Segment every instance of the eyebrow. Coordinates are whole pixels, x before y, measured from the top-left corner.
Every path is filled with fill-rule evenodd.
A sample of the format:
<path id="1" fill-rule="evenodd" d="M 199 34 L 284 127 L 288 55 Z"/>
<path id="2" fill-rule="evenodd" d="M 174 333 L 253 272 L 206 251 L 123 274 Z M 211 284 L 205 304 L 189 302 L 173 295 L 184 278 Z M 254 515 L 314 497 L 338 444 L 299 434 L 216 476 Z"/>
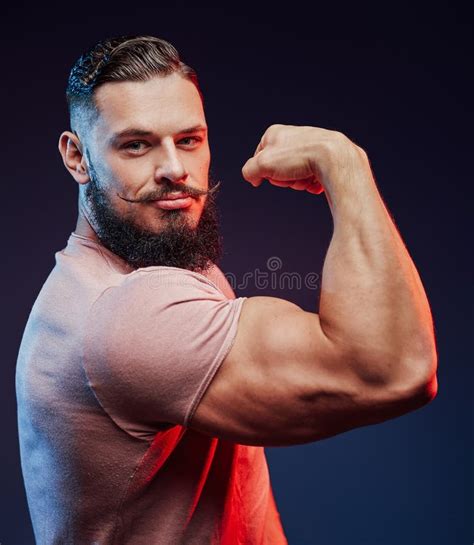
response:
<path id="1" fill-rule="evenodd" d="M 135 136 L 151 136 L 154 134 L 152 131 L 131 127 L 130 127 L 118 132 L 113 134 L 110 140 L 110 144 L 115 144 L 123 138 Z M 187 134 L 207 131 L 207 127 L 199 124 L 192 127 L 186 128 L 177 132 L 177 134 Z"/>

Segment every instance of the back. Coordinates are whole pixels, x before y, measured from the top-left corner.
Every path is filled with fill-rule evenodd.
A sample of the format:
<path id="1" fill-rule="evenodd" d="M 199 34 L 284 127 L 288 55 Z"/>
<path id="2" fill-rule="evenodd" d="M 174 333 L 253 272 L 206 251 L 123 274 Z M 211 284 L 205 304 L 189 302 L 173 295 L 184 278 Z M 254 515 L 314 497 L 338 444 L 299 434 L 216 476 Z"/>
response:
<path id="1" fill-rule="evenodd" d="M 198 433 L 186 426 L 234 341 L 243 298 L 237 298 L 219 268 L 215 266 L 204 275 L 172 267 L 148 267 L 135 271 L 96 240 L 72 233 L 65 248 L 56 254 L 56 264 L 35 301 L 24 332 L 18 356 L 16 379 L 21 460 L 26 491 L 37 544 L 182 544 L 235 543 L 236 537 L 247 544 L 287 544 L 272 493 L 263 447 L 241 445 Z"/>

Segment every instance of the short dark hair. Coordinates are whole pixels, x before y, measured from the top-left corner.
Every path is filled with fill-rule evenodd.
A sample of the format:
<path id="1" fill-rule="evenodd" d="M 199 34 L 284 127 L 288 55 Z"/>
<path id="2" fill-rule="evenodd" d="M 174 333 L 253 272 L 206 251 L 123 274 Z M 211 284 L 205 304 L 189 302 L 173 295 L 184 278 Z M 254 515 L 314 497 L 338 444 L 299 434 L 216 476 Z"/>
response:
<path id="1" fill-rule="evenodd" d="M 203 96 L 199 86 L 197 75 L 194 69 L 182 62 L 176 48 L 166 40 L 147 35 L 126 35 L 115 37 L 107 38 L 97 43 L 88 51 L 82 54 L 71 69 L 66 90 L 66 96 L 69 112 L 71 130 L 77 134 L 83 135 L 87 129 L 93 125 L 100 113 L 94 100 L 94 91 L 100 86 L 108 82 L 131 81 L 146 81 L 158 75 L 165 76 L 176 72 L 195 84 L 204 105 Z"/>

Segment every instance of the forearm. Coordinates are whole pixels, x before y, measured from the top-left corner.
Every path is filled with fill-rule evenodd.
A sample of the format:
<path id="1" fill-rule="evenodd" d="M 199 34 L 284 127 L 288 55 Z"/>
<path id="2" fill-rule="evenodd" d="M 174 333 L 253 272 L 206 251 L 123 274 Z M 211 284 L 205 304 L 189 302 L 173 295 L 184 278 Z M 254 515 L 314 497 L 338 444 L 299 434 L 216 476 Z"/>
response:
<path id="1" fill-rule="evenodd" d="M 345 168 L 329 174 L 333 179 L 324 186 L 333 217 L 334 229 L 323 268 L 319 314 L 322 328 L 327 336 L 341 345 L 348 355 L 348 362 L 363 380 L 376 384 L 424 384 L 436 371 L 436 351 L 431 312 L 420 277 L 376 187 L 366 155 L 357 147 L 357 158 Z"/>

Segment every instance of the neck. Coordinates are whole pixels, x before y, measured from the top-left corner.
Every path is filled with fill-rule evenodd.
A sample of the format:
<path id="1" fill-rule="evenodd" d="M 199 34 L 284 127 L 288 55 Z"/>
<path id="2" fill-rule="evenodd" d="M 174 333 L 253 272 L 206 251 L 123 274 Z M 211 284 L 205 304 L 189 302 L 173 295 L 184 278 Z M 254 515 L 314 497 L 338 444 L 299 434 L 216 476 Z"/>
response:
<path id="1" fill-rule="evenodd" d="M 84 236 L 88 238 L 94 239 L 96 242 L 100 242 L 94 229 L 92 223 L 88 214 L 80 198 L 79 197 L 78 206 L 78 216 L 75 230 L 74 232 L 79 235 Z"/>

